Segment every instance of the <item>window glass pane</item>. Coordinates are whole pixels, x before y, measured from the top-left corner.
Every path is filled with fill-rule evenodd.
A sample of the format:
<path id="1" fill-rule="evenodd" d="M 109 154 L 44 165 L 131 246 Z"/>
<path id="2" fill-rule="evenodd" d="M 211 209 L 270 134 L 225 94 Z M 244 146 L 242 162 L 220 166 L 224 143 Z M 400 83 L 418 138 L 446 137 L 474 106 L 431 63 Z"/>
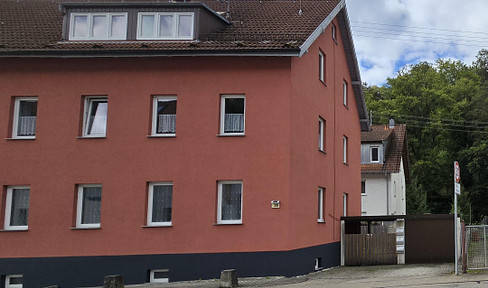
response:
<path id="1" fill-rule="evenodd" d="M 322 190 L 320 189 L 318 189 L 318 219 L 322 219 L 323 218 L 322 215 Z"/>
<path id="2" fill-rule="evenodd" d="M 10 226 L 28 226 L 28 215 L 29 205 L 30 193 L 30 189 L 13 189 L 12 192 L 11 215 L 10 220 Z"/>
<path id="3" fill-rule="evenodd" d="M 107 17 L 104 15 L 94 15 L 92 21 L 93 21 L 92 26 L 92 37 L 97 38 L 107 38 L 107 22 Z"/>
<path id="4" fill-rule="evenodd" d="M 378 147 L 372 147 L 371 150 L 371 161 L 373 162 L 377 162 L 379 161 L 378 156 L 379 156 L 378 151 L 379 150 Z"/>
<path id="5" fill-rule="evenodd" d="M 365 182 L 366 181 L 362 181 L 361 184 L 361 193 L 364 194 L 366 193 Z"/>
<path id="6" fill-rule="evenodd" d="M 23 276 L 9 276 L 8 281 L 9 286 L 11 283 L 11 285 L 18 284 L 23 284 Z"/>
<path id="7" fill-rule="evenodd" d="M 176 114 L 176 109 L 177 103 L 176 99 L 158 99 L 157 104 L 156 134 L 164 134 L 166 133 L 171 134 L 175 134 Z"/>
<path id="8" fill-rule="evenodd" d="M 174 20 L 172 15 L 161 15 L 160 18 L 160 35 L 158 36 L 167 37 L 174 37 Z"/>
<path id="9" fill-rule="evenodd" d="M 141 36 L 146 37 L 154 37 L 154 20 L 155 16 L 153 15 L 142 15 L 141 24 Z"/>
<path id="10" fill-rule="evenodd" d="M 222 193 L 221 198 L 222 196 L 221 219 L 224 220 L 241 220 L 241 190 L 242 184 L 222 184 Z"/>
<path id="11" fill-rule="evenodd" d="M 104 136 L 106 133 L 106 127 L 107 113 L 108 105 L 107 100 L 90 100 L 89 107 L 88 122 L 87 131 L 87 135 L 99 135 Z"/>
<path id="12" fill-rule="evenodd" d="M 172 192 L 173 188 L 172 185 L 153 185 L 153 193 L 152 216 L 152 222 L 171 222 L 172 216 Z"/>
<path id="13" fill-rule="evenodd" d="M 112 16 L 111 36 L 113 38 L 126 38 L 126 24 L 127 26 L 126 20 L 126 16 L 124 15 L 114 15 L 116 16 Z"/>
<path id="14" fill-rule="evenodd" d="M 191 37 L 192 35 L 192 27 L 193 29 L 192 16 L 190 15 L 180 15 L 179 17 L 178 36 L 181 37 Z"/>
<path id="15" fill-rule="evenodd" d="M 226 133 L 237 133 L 244 132 L 244 104 L 245 98 L 225 98 L 225 108 L 224 131 Z"/>
<path id="16" fill-rule="evenodd" d="M 83 37 L 88 37 L 88 17 L 86 16 L 74 16 L 74 20 L 73 25 L 74 23 L 73 32 L 73 36 L 78 38 Z"/>
<path id="17" fill-rule="evenodd" d="M 20 100 L 19 103 L 19 111 L 17 127 L 17 136 L 34 136 L 36 128 L 37 108 L 37 101 L 24 101 Z"/>
<path id="18" fill-rule="evenodd" d="M 102 187 L 83 187 L 82 207 L 81 224 L 96 224 L 100 223 L 101 196 L 102 191 Z"/>

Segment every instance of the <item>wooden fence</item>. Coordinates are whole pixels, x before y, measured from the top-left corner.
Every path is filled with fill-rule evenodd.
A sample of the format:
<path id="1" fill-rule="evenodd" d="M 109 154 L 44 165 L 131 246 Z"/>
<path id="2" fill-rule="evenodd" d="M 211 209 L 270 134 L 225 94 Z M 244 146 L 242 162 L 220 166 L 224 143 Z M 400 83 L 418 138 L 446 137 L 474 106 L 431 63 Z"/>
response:
<path id="1" fill-rule="evenodd" d="M 345 255 L 345 265 L 351 266 L 364 265 L 378 265 L 397 264 L 396 243 L 396 234 L 346 234 L 345 237 L 344 249 Z"/>

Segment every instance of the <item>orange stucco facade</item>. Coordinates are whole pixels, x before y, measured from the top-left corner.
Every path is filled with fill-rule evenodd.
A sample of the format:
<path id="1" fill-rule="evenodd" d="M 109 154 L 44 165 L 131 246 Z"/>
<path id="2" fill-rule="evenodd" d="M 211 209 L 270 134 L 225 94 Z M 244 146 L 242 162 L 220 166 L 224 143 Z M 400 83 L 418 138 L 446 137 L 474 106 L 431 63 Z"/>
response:
<path id="1" fill-rule="evenodd" d="M 343 105 L 343 82 L 351 83 L 345 54 L 339 32 L 336 42 L 330 37 L 329 26 L 302 57 L 216 57 L 92 58 L 41 58 L 37 59 L 3 58 L 0 70 L 0 182 L 2 188 L 0 226 L 4 225 L 7 186 L 28 185 L 30 189 L 28 231 L 0 231 L 0 258 L 207 253 L 264 251 L 284 251 L 321 245 L 340 241 L 340 218 L 343 214 L 343 194 L 347 193 L 347 216 L 360 216 L 360 123 L 354 95 L 349 85 L 347 106 Z M 148 182 L 173 182 L 172 227 L 146 228 Z M 75 229 L 77 184 L 99 184 L 103 185 L 100 229 Z M 217 183 L 221 180 L 239 180 L 243 182 L 242 225 L 217 225 Z M 89 139 L 81 137 L 83 102 L 85 96 L 106 96 L 108 100 L 107 134 L 105 138 Z M 14 98 L 21 96 L 38 97 L 36 140 L 11 139 Z M 152 115 L 152 98 L 155 94 L 177 96 L 176 137 L 150 137 Z M 245 136 L 219 136 L 220 97 L 228 95 L 245 95 Z M 325 188 L 325 223 L 317 223 L 317 187 Z M 325 152 L 317 150 L 319 117 L 325 120 Z M 319 49 L 326 55 L 325 84 L 318 79 L 318 57 Z M 343 163 L 343 136 L 348 138 L 347 164 Z M 271 200 L 280 200 L 280 209 L 271 209 Z"/>

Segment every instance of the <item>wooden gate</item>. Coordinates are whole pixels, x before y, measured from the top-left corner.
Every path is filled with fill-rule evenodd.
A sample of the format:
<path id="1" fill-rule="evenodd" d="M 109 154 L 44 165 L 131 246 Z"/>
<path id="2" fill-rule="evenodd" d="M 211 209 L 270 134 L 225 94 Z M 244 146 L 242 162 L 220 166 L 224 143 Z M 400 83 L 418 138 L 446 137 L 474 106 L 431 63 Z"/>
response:
<path id="1" fill-rule="evenodd" d="M 348 234 L 344 235 L 345 239 L 344 238 L 345 265 L 351 266 L 364 265 L 378 265 L 397 264 L 396 243 L 396 234 L 388 234 Z"/>

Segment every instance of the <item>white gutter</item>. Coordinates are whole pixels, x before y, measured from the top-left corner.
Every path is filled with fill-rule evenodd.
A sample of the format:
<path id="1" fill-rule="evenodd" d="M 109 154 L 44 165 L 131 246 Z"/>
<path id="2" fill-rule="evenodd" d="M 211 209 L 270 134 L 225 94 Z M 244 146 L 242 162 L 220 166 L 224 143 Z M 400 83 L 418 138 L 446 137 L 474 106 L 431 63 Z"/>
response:
<path id="1" fill-rule="evenodd" d="M 300 53 L 299 57 L 303 56 L 306 52 L 307 54 L 308 49 L 317 38 L 324 32 L 326 28 L 339 13 L 346 5 L 345 0 L 341 0 L 341 1 L 334 9 L 324 20 L 314 31 L 308 38 L 300 47 Z"/>

